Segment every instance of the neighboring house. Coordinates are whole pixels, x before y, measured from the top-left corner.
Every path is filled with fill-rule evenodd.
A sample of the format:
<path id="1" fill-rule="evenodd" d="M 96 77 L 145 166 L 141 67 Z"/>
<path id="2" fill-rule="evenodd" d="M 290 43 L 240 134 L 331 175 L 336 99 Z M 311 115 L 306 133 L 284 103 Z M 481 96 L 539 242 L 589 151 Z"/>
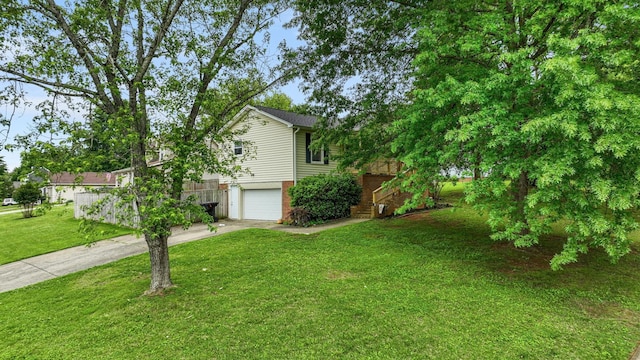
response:
<path id="1" fill-rule="evenodd" d="M 313 140 L 313 127 L 317 120 L 314 116 L 303 115 L 261 106 L 246 106 L 235 116 L 229 125 L 232 130 L 247 129 L 244 133 L 227 146 L 236 156 L 241 157 L 250 153 L 244 161 L 237 164 L 251 173 L 239 175 L 237 179 L 221 176 L 220 183 L 229 189 L 229 218 L 236 219 L 269 220 L 287 219 L 290 208 L 290 200 L 287 190 L 299 180 L 310 175 L 326 174 L 336 169 L 337 164 L 329 159 L 329 152 L 338 151 L 338 147 L 332 146 L 327 149 L 314 151 L 308 147 Z"/>
<path id="2" fill-rule="evenodd" d="M 111 173 L 104 173 L 88 172 L 77 174 L 62 172 L 63 173 L 51 174 L 49 177 L 49 181 L 44 188 L 44 195 L 52 202 L 58 202 L 73 201 L 75 194 L 89 191 L 100 188 L 113 187 L 116 185 L 116 176 Z"/>

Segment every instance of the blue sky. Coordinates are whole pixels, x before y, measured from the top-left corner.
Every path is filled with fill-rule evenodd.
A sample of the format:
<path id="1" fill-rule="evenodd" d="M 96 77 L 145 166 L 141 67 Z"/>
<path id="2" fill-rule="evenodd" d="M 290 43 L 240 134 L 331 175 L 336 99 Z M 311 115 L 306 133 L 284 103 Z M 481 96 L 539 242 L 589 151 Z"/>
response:
<path id="1" fill-rule="evenodd" d="M 26 107 L 18 110 L 13 118 L 7 144 L 12 143 L 15 136 L 24 134 L 28 132 L 32 123 L 31 121 L 37 113 L 34 106 L 45 98 L 44 92 L 34 87 L 24 87 L 27 94 L 27 101 L 33 104 L 31 107 Z M 297 39 L 297 29 L 284 29 L 283 24 L 291 18 L 293 12 L 287 12 L 280 17 L 270 29 L 272 43 L 277 44 L 284 39 L 290 47 L 300 43 Z M 298 82 L 294 82 L 277 89 L 291 97 L 294 103 L 300 104 L 305 102 L 305 97 L 302 92 L 298 89 Z M 7 164 L 9 171 L 20 165 L 20 151 L 10 152 L 0 148 L 0 156 L 2 156 Z M 0 108 L 0 113 L 8 117 L 10 108 Z"/>

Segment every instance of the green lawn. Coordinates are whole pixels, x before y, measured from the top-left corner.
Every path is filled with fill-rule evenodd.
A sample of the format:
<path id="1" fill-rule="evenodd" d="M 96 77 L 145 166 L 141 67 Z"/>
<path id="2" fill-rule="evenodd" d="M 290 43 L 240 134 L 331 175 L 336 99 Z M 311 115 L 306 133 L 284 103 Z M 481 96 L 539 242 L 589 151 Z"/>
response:
<path id="1" fill-rule="evenodd" d="M 0 206 L 0 213 L 17 210 L 19 210 L 22 208 L 18 205 L 11 205 L 9 206 Z"/>
<path id="2" fill-rule="evenodd" d="M 67 206 L 57 206 L 44 215 L 26 219 L 22 218 L 22 213 L 16 213 L 0 215 L 0 264 L 3 264 L 54 251 L 88 243 L 84 235 L 79 232 L 79 220 L 73 219 L 73 205 Z M 98 228 L 98 237 L 92 240 L 106 239 L 132 232 L 130 230 L 107 224 L 101 224 Z"/>
<path id="3" fill-rule="evenodd" d="M 538 248 L 520 249 L 490 241 L 483 219 L 466 209 L 445 209 L 396 219 L 371 221 L 307 236 L 264 230 L 245 230 L 171 248 L 173 278 L 178 286 L 163 297 L 140 296 L 148 286 L 148 255 L 143 255 L 0 295 L 0 359 L 157 359 L 619 359 L 627 359 L 640 337 L 640 255 L 637 250 L 613 266 L 602 252 L 594 251 L 583 257 L 581 262 L 556 273 L 548 269 L 548 260 L 560 248 L 557 235 L 547 237 Z"/>

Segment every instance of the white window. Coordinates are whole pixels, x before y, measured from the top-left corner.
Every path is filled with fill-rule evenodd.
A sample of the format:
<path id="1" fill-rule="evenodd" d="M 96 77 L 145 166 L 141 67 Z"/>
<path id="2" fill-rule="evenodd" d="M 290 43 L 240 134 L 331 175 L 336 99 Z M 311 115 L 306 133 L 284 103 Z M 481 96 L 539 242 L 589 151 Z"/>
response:
<path id="1" fill-rule="evenodd" d="M 324 163 L 324 161 L 325 155 L 324 150 L 317 150 L 315 151 L 311 151 L 311 163 Z"/>
<path id="2" fill-rule="evenodd" d="M 234 154 L 237 155 L 242 155 L 243 153 L 243 144 L 242 140 L 238 140 L 234 141 Z"/>

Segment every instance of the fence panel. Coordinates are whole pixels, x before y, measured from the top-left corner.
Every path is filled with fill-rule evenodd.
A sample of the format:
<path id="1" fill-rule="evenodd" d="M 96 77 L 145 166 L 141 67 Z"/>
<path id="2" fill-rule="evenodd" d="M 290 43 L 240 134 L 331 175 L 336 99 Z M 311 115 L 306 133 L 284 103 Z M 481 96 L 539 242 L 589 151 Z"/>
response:
<path id="1" fill-rule="evenodd" d="M 205 190 L 201 190 L 183 191 L 181 199 L 184 200 L 188 197 L 192 195 L 196 197 L 195 203 L 206 203 L 217 202 L 218 204 L 215 211 L 217 217 L 222 218 L 228 217 L 228 190 L 210 189 Z"/>
<path id="2" fill-rule="evenodd" d="M 129 227 L 138 227 L 139 221 L 137 207 L 135 203 L 130 204 L 132 211 L 128 211 L 115 205 L 120 199 L 109 194 L 105 193 L 76 193 L 74 196 L 74 218 L 88 218 L 113 224 L 121 225 Z M 99 209 L 100 211 L 94 214 L 89 214 L 88 209 L 98 201 L 104 202 Z"/>
<path id="3" fill-rule="evenodd" d="M 127 216 L 125 211 L 116 207 L 116 203 L 120 200 L 106 193 L 99 194 L 97 193 L 76 193 L 74 197 L 74 214 L 75 218 L 89 218 L 114 224 L 118 224 L 131 227 L 135 227 L 139 222 L 139 217 L 136 215 L 132 217 L 129 215 Z M 218 218 L 224 218 L 228 217 L 228 190 L 208 189 L 202 190 L 183 191 L 182 200 L 192 195 L 196 195 L 195 203 L 201 203 L 218 202 L 215 212 Z M 99 213 L 89 215 L 87 209 L 98 201 L 105 201 Z M 134 202 L 132 206 L 137 215 L 137 209 Z"/>

